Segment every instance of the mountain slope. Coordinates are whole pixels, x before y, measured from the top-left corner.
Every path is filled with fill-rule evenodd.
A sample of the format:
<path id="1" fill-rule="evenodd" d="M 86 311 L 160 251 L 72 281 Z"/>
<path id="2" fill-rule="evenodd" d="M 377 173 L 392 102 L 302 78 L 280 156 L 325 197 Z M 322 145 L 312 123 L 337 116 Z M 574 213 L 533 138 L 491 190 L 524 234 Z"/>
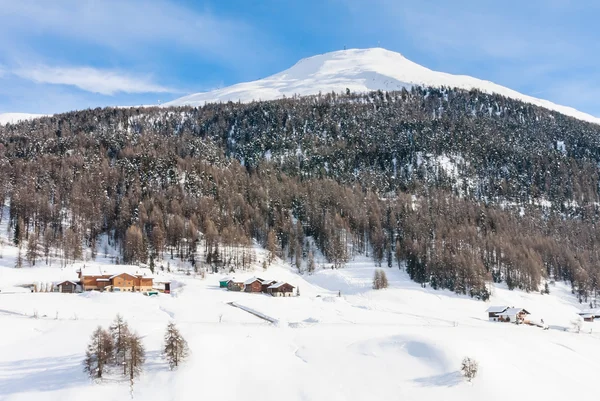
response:
<path id="1" fill-rule="evenodd" d="M 12 124 L 20 122 L 46 116 L 47 115 L 41 114 L 19 113 L 0 113 L 0 125 L 11 123 Z"/>
<path id="2" fill-rule="evenodd" d="M 331 52 L 301 60 L 292 67 L 282 72 L 260 80 L 238 84 L 208 92 L 192 94 L 164 104 L 164 106 L 201 106 L 206 103 L 234 101 L 249 102 L 256 100 L 270 100 L 297 95 L 303 96 L 331 92 L 342 93 L 348 89 L 353 92 L 363 92 L 379 90 L 391 91 L 414 85 L 455 87 L 468 90 L 475 88 L 487 93 L 494 93 L 553 110 L 586 121 L 600 124 L 600 119 L 570 107 L 558 105 L 546 100 L 534 98 L 494 83 L 463 75 L 454 75 L 430 70 L 407 59 L 398 53 L 379 48 L 371 49 L 354 49 Z"/>

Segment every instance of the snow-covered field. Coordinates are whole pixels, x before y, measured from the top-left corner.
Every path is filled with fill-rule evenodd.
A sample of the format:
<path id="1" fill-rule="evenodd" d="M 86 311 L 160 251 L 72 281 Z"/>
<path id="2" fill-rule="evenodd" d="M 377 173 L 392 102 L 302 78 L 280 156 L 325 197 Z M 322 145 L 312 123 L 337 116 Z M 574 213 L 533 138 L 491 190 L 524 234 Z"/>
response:
<path id="1" fill-rule="evenodd" d="M 90 293 L 78 294 L 34 293 L 15 290 L 19 284 L 70 278 L 79 265 L 14 269 L 15 248 L 4 244 L 0 267 L 0 400 L 20 401 L 25 400 L 129 400 L 129 382 L 109 380 L 94 384 L 82 371 L 82 362 L 90 334 L 99 325 L 107 327 L 118 312 L 141 334 L 148 354 L 145 370 L 135 386 L 133 398 L 143 400 L 289 400 L 446 400 L 594 399 L 593 386 L 600 364 L 600 323 L 585 323 L 580 335 L 570 331 L 571 322 L 582 307 L 564 284 L 551 285 L 551 295 L 529 294 L 496 286 L 489 304 L 447 292 L 421 288 L 397 268 L 385 269 L 391 287 L 377 291 L 370 289 L 374 267 L 368 259 L 357 259 L 341 270 L 321 269 L 312 275 L 299 275 L 280 260 L 267 269 L 235 274 L 236 280 L 257 277 L 287 281 L 301 290 L 298 298 L 275 298 L 262 294 L 234 293 L 218 288 L 220 275 L 207 274 L 204 279 L 190 275 L 161 273 L 181 284 L 172 294 L 150 297 L 134 293 Z M 162 335 L 169 320 L 175 322 L 190 345 L 191 357 L 177 371 L 170 371 L 161 356 Z M 491 303 L 524 307 L 550 326 L 548 330 L 522 325 L 489 322 L 485 311 Z M 460 362 L 466 355 L 479 361 L 480 373 L 470 384 L 459 375 Z M 227 303 L 232 302 L 259 312 L 277 321 L 274 325 Z"/>

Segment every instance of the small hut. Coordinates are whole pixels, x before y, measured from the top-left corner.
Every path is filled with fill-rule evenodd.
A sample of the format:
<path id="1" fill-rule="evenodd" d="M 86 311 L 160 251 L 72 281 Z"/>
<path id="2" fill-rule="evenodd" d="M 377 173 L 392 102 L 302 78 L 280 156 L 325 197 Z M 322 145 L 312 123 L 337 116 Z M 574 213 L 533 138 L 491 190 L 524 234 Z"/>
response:
<path id="1" fill-rule="evenodd" d="M 293 296 L 293 291 L 295 287 L 285 282 L 278 282 L 271 285 L 267 288 L 267 293 L 273 296 L 280 297 L 289 297 Z"/>
<path id="2" fill-rule="evenodd" d="M 237 291 L 237 292 L 245 290 L 244 289 L 244 283 L 242 282 L 237 282 L 233 280 L 230 280 L 227 285 L 227 289 L 230 291 Z"/>
<path id="3" fill-rule="evenodd" d="M 515 323 L 519 324 L 524 322 L 526 315 L 531 314 L 523 308 L 516 308 L 512 307 L 503 312 L 498 314 L 499 321 Z"/>
<path id="4" fill-rule="evenodd" d="M 229 282 L 233 281 L 233 278 L 228 277 L 224 277 L 219 280 L 219 284 L 220 288 L 228 288 L 228 286 Z"/>
<path id="5" fill-rule="evenodd" d="M 499 314 L 503 313 L 504 312 L 508 309 L 508 306 L 491 306 L 485 311 L 488 312 L 488 317 L 490 321 L 498 321 L 499 319 Z"/>
<path id="6" fill-rule="evenodd" d="M 68 280 L 55 284 L 55 288 L 57 292 L 64 293 L 73 293 L 77 292 L 78 288 L 77 282 L 76 284 L 75 282 Z"/>
<path id="7" fill-rule="evenodd" d="M 247 292 L 252 292 L 256 293 L 261 292 L 262 288 L 262 281 L 255 277 L 250 279 L 249 279 L 244 282 L 244 291 Z"/>
<path id="8" fill-rule="evenodd" d="M 262 286 L 261 291 L 265 293 L 269 292 L 268 291 L 268 287 L 269 287 L 272 285 L 277 283 L 277 281 L 273 280 L 261 280 L 262 282 Z"/>

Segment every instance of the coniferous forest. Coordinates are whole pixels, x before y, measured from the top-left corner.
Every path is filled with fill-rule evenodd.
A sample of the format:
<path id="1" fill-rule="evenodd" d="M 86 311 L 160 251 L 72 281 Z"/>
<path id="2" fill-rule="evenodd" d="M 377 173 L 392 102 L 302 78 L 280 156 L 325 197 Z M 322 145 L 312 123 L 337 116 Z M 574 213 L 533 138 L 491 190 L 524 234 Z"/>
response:
<path id="1" fill-rule="evenodd" d="M 291 98 L 268 102 L 212 104 L 199 108 L 107 108 L 73 112 L 0 127 L 0 193 L 10 207 L 10 225 L 16 245 L 23 246 L 29 264 L 44 263 L 50 253 L 59 251 L 67 261 L 81 258 L 83 246 L 97 253 L 98 237 L 106 234 L 121 250 L 124 263 L 152 263 L 163 251 L 183 260 L 198 258 L 194 250 L 199 243 L 206 249 L 199 262 L 212 269 L 244 269 L 248 262 L 246 251 L 254 240 L 310 273 L 314 252 L 322 252 L 330 267 L 340 268 L 356 254 L 365 254 L 383 267 L 406 269 L 413 281 L 485 299 L 489 296 L 486 282 L 495 281 L 528 291 L 546 291 L 549 280 L 569 281 L 577 297 L 585 303 L 598 292 L 600 273 L 599 195 L 600 127 L 502 96 L 454 89 L 414 87 L 410 90 Z"/>

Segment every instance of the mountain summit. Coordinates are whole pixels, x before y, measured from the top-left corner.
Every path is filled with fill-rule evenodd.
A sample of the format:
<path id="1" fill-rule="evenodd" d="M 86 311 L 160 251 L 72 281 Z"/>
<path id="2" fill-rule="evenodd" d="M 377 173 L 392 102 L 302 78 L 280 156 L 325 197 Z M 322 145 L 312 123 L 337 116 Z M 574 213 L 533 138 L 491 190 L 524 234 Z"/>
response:
<path id="1" fill-rule="evenodd" d="M 525 95 L 492 82 L 462 75 L 455 75 L 431 70 L 407 59 L 399 53 L 380 48 L 354 49 L 337 51 L 302 59 L 289 69 L 263 79 L 234 85 L 224 88 L 207 92 L 192 94 L 164 104 L 164 106 L 179 106 L 184 105 L 201 106 L 205 103 L 235 101 L 247 102 L 263 100 L 270 100 L 297 95 L 302 96 L 331 92 L 342 93 L 348 89 L 353 92 L 365 92 L 378 90 L 391 91 L 414 85 L 455 87 L 467 90 L 478 89 L 487 93 L 494 93 L 529 103 L 562 113 L 583 120 L 600 124 L 600 119 L 567 106 L 561 106 L 548 101 Z"/>

